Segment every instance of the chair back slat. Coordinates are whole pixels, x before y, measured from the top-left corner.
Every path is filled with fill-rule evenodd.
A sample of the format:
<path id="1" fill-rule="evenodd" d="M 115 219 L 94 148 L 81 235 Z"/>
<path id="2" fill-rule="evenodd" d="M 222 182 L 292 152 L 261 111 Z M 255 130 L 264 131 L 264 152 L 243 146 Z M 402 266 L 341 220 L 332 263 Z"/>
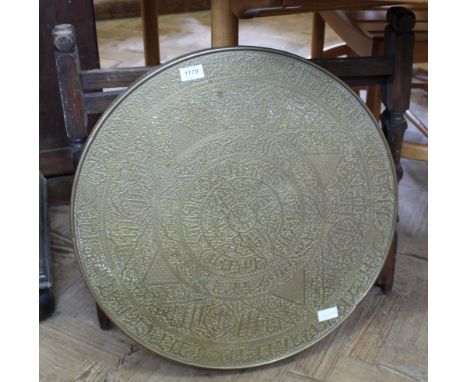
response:
<path id="1" fill-rule="evenodd" d="M 320 59 L 313 59 L 310 61 L 320 66 L 346 82 L 347 77 L 363 82 L 360 85 L 368 84 L 369 78 L 381 76 L 382 77 L 387 77 L 393 75 L 393 63 L 388 57 L 354 57 L 342 58 Z"/>
<path id="2" fill-rule="evenodd" d="M 156 68 L 157 67 L 136 67 L 134 68 L 124 68 L 102 69 L 87 70 L 80 73 L 81 86 L 84 91 L 95 91 L 96 89 L 113 88 L 127 87 L 140 77 L 145 74 Z"/>

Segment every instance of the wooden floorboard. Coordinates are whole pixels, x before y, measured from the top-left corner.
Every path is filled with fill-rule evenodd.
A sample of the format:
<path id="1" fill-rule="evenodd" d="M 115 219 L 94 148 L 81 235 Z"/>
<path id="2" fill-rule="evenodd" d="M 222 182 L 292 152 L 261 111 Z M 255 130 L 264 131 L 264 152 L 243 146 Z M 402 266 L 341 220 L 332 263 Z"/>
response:
<path id="1" fill-rule="evenodd" d="M 57 301 L 55 314 L 40 324 L 40 380 L 45 382 L 56 381 L 75 381 L 138 382 L 149 381 L 176 382 L 190 380 L 196 382 L 278 381 L 283 382 L 346 382 L 427 381 L 427 163 L 403 160 L 405 175 L 400 185 L 399 226 L 399 243 L 394 291 L 386 297 L 376 286 L 351 315 L 335 332 L 310 348 L 290 358 L 271 365 L 240 371 L 211 371 L 180 365 L 151 353 L 136 344 L 115 327 L 108 332 L 99 329 L 93 300 L 81 277 L 73 252 L 69 226 L 69 206 L 53 207 L 50 212 L 51 235 L 55 280 L 53 288 Z M 312 15 L 283 16 L 241 21 L 240 44 L 267 46 L 306 56 L 310 55 L 310 36 Z M 102 67 L 129 66 L 143 65 L 143 46 L 141 36 L 141 22 L 138 18 L 97 22 L 97 30 Z M 210 43 L 210 12 L 195 12 L 160 17 L 161 51 L 163 61 L 194 50 L 208 48 Z M 421 118 L 427 122 L 427 95 L 416 91 L 411 108 Z M 337 36 L 327 31 L 327 45 L 339 42 Z M 410 126 L 408 135 L 421 140 L 414 128 Z"/>

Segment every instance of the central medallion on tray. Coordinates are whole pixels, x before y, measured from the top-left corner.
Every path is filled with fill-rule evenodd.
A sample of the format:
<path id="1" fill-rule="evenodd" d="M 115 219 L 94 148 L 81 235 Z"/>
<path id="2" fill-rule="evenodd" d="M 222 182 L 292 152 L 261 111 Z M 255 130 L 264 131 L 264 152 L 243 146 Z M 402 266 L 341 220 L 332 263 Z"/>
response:
<path id="1" fill-rule="evenodd" d="M 310 245 L 317 242 L 320 229 L 320 216 L 324 208 L 324 201 L 313 168 L 297 152 L 276 137 L 243 130 L 224 133 L 206 139 L 184 152 L 170 172 L 170 185 L 163 193 L 158 210 L 159 235 L 162 255 L 168 265 L 182 281 L 188 283 L 204 294 L 215 297 L 239 299 L 267 293 L 293 277 L 310 255 Z M 178 215 L 174 217 L 172 205 L 168 200 L 178 200 Z M 302 190 L 298 183 L 297 176 L 308 182 Z"/>
<path id="2" fill-rule="evenodd" d="M 242 279 L 251 275 L 264 272 L 269 263 L 283 260 L 285 254 L 296 238 L 292 225 L 299 227 L 301 223 L 301 215 L 293 208 L 302 204 L 297 191 L 288 179 L 279 169 L 268 163 L 254 158 L 238 158 L 225 160 L 204 172 L 195 182 L 193 191 L 186 200 L 182 213 L 183 233 L 185 239 L 199 261 L 204 264 L 213 272 L 225 277 Z M 207 193 L 205 189 L 211 184 L 216 185 Z M 264 179 L 267 174 L 272 178 Z M 215 183 L 221 179 L 220 184 Z"/>

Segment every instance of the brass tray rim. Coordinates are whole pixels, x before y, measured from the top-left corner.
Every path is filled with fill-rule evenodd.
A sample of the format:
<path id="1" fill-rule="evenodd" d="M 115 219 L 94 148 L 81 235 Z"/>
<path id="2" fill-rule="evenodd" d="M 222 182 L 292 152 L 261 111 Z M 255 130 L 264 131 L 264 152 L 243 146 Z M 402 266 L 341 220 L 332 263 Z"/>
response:
<path id="1" fill-rule="evenodd" d="M 289 57 L 314 67 L 335 80 L 351 93 L 354 98 L 361 104 L 373 122 L 382 139 L 389 160 L 392 173 L 395 202 L 393 214 L 392 231 L 396 230 L 398 214 L 398 181 L 394 161 L 387 141 L 376 119 L 363 101 L 343 80 L 311 61 L 295 54 L 277 49 L 256 46 L 240 45 L 233 47 L 209 48 L 188 53 L 170 60 L 138 79 L 116 98 L 101 115 L 93 128 L 86 141 L 77 166 L 72 186 L 70 209 L 70 230 L 75 257 L 79 266 L 79 271 L 87 287 L 96 303 L 114 324 L 130 339 L 151 352 L 171 361 L 194 367 L 213 370 L 238 370 L 254 368 L 271 364 L 291 357 L 317 344 L 340 327 L 352 314 L 365 298 L 376 282 L 387 259 L 393 240 L 389 240 L 383 260 L 379 267 L 379 271 L 368 288 L 364 291 L 363 296 L 335 327 L 312 342 L 292 352 L 268 361 L 240 366 L 217 366 L 188 362 L 152 349 L 134 336 L 128 333 L 127 330 L 116 324 L 114 318 L 100 302 L 93 291 L 84 270 L 77 246 L 76 241 L 74 217 L 76 189 L 82 166 L 86 159 L 86 155 L 95 137 L 110 113 L 121 103 L 124 98 L 155 75 L 180 63 L 190 59 L 220 52 L 231 51 L 253 51 L 264 52 Z"/>

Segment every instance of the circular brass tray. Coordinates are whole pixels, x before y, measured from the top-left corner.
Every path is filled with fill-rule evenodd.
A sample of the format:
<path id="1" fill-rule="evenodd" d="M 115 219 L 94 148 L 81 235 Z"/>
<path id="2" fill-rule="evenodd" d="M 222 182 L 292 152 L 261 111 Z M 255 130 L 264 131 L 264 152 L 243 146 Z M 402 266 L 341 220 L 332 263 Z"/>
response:
<path id="1" fill-rule="evenodd" d="M 394 231 L 396 212 L 396 182 L 388 148 L 376 123 L 358 97 L 347 86 L 317 66 L 299 57 L 269 49 L 241 47 L 202 51 L 172 61 L 138 81 L 104 113 L 87 142 L 76 175 L 72 200 L 72 229 L 77 257 L 83 276 L 97 302 L 116 325 L 137 342 L 159 354 L 183 363 L 210 368 L 241 368 L 270 363 L 304 350 L 334 330 L 354 309 L 373 284 L 383 264 Z"/>

